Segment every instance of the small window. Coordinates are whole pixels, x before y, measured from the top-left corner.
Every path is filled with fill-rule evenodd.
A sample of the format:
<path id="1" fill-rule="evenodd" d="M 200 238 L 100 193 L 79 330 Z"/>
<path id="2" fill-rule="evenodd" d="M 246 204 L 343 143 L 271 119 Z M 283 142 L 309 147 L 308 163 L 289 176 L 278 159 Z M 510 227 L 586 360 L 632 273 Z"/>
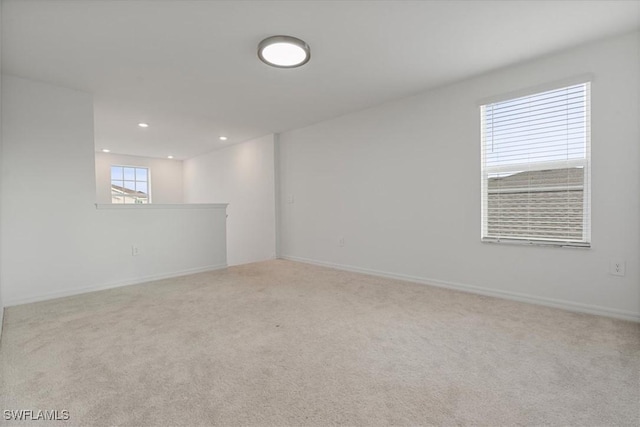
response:
<path id="1" fill-rule="evenodd" d="M 150 196 L 149 173 L 148 168 L 129 166 L 121 166 L 115 165 L 111 167 L 111 187 L 112 203 L 117 204 L 143 204 L 150 203 Z"/>
<path id="2" fill-rule="evenodd" d="M 482 241 L 513 241 L 570 246 L 590 246 L 590 83 L 585 83 L 481 106 L 482 136 Z"/>

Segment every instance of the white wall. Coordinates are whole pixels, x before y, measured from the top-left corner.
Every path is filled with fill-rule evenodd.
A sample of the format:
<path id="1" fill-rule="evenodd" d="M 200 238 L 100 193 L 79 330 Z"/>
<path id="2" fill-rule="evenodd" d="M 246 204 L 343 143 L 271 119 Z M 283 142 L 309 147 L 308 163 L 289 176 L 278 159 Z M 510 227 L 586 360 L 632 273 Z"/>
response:
<path id="1" fill-rule="evenodd" d="M 1 224 L 2 201 L 2 118 L 1 120 L 2 115 L 1 102 L 0 103 L 0 222 Z M 1 245 L 0 246 L 0 341 L 1 339 L 3 326 L 4 304 L 2 294 L 1 271 L 2 258 Z M 1 62 L 2 54 L 1 50 L 2 42 L 2 32 L 1 28 L 2 16 L 1 9 L 2 11 L 2 6 L 0 1 L 0 70 L 1 68 Z M 1 78 L 0 81 L 0 101 L 2 98 L 2 89 Z"/>
<path id="2" fill-rule="evenodd" d="M 274 149 L 273 134 L 258 139 L 234 145 L 184 161 L 184 194 L 186 203 L 203 203 L 220 202 L 229 203 L 228 210 L 227 233 L 228 264 L 235 265 L 275 258 L 275 216 Z"/>
<path id="3" fill-rule="evenodd" d="M 170 205 L 149 205 L 143 209 L 95 209 L 95 184 L 92 97 L 86 93 L 10 76 L 2 76 L 2 109 L 3 131 L 1 239 L 2 262 L 0 276 L 5 304 L 10 305 L 185 273 L 223 267 L 226 262 L 225 208 L 218 206 L 183 209 Z M 140 255 L 132 257 L 131 245 L 140 247 Z"/>
<path id="4" fill-rule="evenodd" d="M 108 153 L 96 152 L 95 159 L 97 194 L 97 203 L 111 203 L 110 169 L 111 165 L 116 165 L 139 166 L 149 168 L 150 172 L 151 192 L 151 201 L 155 204 L 174 204 L 183 203 L 183 162 L 179 160 L 163 159 L 123 155 L 112 153 Z"/>
<path id="5" fill-rule="evenodd" d="M 639 178 L 639 37 L 637 33 L 575 49 L 526 64 L 502 70 L 402 100 L 281 134 L 279 150 L 281 251 L 284 257 L 367 271 L 553 305 L 640 320 Z M 480 139 L 479 100 L 592 72 L 592 248 L 587 250 L 480 243 Z M 626 277 L 608 275 L 609 259 L 627 259 Z M 341 235 L 345 240 L 344 248 L 337 245 Z"/>

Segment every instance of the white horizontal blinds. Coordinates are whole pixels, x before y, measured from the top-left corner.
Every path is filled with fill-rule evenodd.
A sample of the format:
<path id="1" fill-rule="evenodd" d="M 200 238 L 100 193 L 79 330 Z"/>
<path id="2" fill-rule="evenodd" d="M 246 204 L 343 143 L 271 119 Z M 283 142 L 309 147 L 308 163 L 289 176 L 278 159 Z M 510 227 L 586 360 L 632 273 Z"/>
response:
<path id="1" fill-rule="evenodd" d="M 590 141 L 589 82 L 481 106 L 482 122 L 482 183 L 483 221 L 482 238 L 488 240 L 512 239 L 549 242 L 564 244 L 587 245 L 590 239 L 589 202 L 590 170 L 589 163 Z"/>

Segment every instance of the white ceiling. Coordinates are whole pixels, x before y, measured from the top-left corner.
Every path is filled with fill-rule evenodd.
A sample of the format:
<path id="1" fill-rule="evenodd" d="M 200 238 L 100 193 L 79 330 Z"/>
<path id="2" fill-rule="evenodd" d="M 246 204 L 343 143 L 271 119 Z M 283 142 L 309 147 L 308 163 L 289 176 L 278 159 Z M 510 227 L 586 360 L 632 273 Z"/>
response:
<path id="1" fill-rule="evenodd" d="M 4 0 L 2 4 L 2 72 L 45 81 L 94 93 L 95 100 L 96 149 L 108 148 L 117 153 L 182 159 L 270 133 L 302 127 L 323 120 L 590 41 L 640 28 L 640 1 L 238 1 L 106 1 Z M 312 48 L 312 60 L 301 69 L 270 68 L 257 59 L 256 46 L 263 38 L 284 33 L 304 39 Z M 136 125 L 143 120 L 151 125 L 145 130 Z M 220 143 L 218 135 L 229 135 L 227 143 Z"/>

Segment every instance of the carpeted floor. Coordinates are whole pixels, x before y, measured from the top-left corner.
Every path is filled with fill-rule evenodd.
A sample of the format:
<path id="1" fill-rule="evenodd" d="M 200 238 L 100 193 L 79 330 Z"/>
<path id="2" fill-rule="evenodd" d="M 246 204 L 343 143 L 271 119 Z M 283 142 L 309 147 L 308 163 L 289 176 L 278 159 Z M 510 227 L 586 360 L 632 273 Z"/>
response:
<path id="1" fill-rule="evenodd" d="M 70 420 L 53 425 L 344 425 L 568 425 L 583 426 L 640 425 L 640 325 L 631 323 L 285 261 L 276 260 L 6 309 L 1 348 L 0 410 L 69 410 Z"/>

